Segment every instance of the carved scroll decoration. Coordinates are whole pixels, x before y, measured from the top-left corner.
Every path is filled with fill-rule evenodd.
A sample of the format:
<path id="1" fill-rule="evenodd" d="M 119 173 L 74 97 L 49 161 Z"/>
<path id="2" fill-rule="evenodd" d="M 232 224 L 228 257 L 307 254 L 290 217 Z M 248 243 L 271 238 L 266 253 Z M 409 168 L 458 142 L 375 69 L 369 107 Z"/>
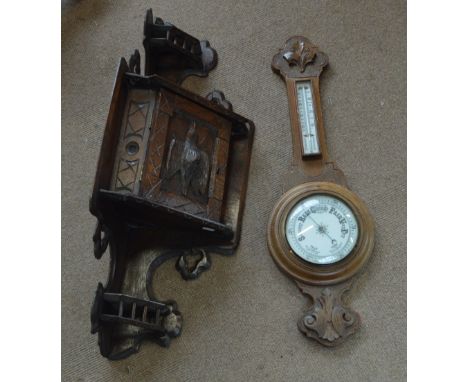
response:
<path id="1" fill-rule="evenodd" d="M 360 326 L 360 317 L 358 313 L 343 304 L 342 299 L 343 294 L 351 289 L 351 282 L 338 285 L 334 285 L 325 287 L 320 287 L 302 284 L 298 282 L 298 286 L 301 291 L 312 298 L 313 304 L 309 310 L 302 316 L 298 322 L 299 330 L 304 333 L 307 337 L 313 339 L 326 346 L 335 346 L 343 342 L 349 336 L 356 332 Z"/>
<path id="2" fill-rule="evenodd" d="M 206 97 L 209 101 L 213 103 L 223 107 L 228 110 L 232 111 L 233 109 L 231 102 L 228 101 L 225 97 L 224 93 L 222 91 L 216 90 L 211 91 Z"/>

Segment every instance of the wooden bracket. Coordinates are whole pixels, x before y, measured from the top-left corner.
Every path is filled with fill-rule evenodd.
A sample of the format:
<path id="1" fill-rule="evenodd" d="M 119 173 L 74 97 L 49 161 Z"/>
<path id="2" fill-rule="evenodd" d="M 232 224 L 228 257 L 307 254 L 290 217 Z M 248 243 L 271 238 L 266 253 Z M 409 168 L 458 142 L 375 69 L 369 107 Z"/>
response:
<path id="1" fill-rule="evenodd" d="M 160 17 L 153 18 L 153 14 L 151 8 L 147 12 L 144 27 L 144 38 L 143 43 L 145 50 L 145 75 L 150 75 L 157 74 L 179 84 L 188 76 L 193 75 L 201 77 L 205 77 L 217 64 L 217 52 L 211 47 L 209 42 L 205 40 L 201 41 L 179 29 L 170 23 L 163 21 Z"/>
<path id="2" fill-rule="evenodd" d="M 110 268 L 107 283 L 99 284 L 91 314 L 92 333 L 98 334 L 101 354 L 110 359 L 122 359 L 137 351 L 144 340 L 152 340 L 163 346 L 169 346 L 170 340 L 181 333 L 182 317 L 175 302 L 159 299 L 154 292 L 154 274 L 162 263 L 176 259 L 176 268 L 185 280 L 194 280 L 211 267 L 210 254 L 232 255 L 240 239 L 242 217 L 245 201 L 254 130 L 253 122 L 235 113 L 221 91 L 214 91 L 204 98 L 179 86 L 180 82 L 189 75 L 205 76 L 217 63 L 217 54 L 207 41 L 200 41 L 159 18 L 153 19 L 152 11 L 148 10 L 144 27 L 145 75 L 141 75 L 141 55 L 136 49 L 127 63 L 122 57 L 118 70 L 101 148 L 90 206 L 91 213 L 99 220 L 93 235 L 94 255 L 99 260 L 109 248 Z"/>

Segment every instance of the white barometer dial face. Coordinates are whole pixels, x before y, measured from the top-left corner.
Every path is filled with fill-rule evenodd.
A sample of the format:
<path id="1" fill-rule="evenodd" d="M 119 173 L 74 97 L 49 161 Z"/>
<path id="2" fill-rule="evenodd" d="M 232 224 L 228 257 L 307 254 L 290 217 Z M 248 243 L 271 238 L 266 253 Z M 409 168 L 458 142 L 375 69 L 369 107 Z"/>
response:
<path id="1" fill-rule="evenodd" d="M 304 155 L 312 155 L 320 153 L 319 141 L 317 135 L 316 116 L 312 89 L 310 81 L 296 81 L 297 106 L 301 130 L 301 135 Z"/>
<path id="2" fill-rule="evenodd" d="M 356 244 L 359 233 L 358 223 L 353 212 L 346 203 L 334 196 L 323 194 L 316 194 L 300 200 L 291 210 L 286 220 L 286 237 L 289 244 L 294 253 L 305 261 L 315 264 L 332 264 L 344 259 L 353 249 Z"/>

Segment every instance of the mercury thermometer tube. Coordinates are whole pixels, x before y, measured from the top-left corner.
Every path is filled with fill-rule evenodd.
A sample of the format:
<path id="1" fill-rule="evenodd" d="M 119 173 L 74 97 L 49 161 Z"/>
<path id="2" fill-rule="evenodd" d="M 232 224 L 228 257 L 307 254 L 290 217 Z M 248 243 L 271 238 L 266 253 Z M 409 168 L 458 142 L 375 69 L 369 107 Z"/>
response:
<path id="1" fill-rule="evenodd" d="M 310 81 L 300 81 L 296 83 L 297 105 L 301 130 L 301 135 L 303 146 L 303 155 L 312 155 L 319 154 L 320 152 L 319 144 L 317 135 L 316 118 L 313 99 L 313 95 Z"/>

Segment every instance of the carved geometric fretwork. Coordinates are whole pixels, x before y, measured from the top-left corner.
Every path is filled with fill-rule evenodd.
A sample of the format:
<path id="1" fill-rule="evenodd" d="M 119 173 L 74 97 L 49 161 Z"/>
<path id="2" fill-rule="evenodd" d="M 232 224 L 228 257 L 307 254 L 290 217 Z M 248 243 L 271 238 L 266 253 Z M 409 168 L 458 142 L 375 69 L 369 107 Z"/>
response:
<path id="1" fill-rule="evenodd" d="M 154 18 L 151 8 L 147 13 L 144 28 L 144 33 L 145 37 L 143 43 L 145 50 L 145 74 L 148 75 L 158 74 L 173 82 L 180 84 L 187 76 L 193 75 L 205 77 L 217 64 L 217 53 L 206 40 L 201 41 L 179 29 L 170 23 L 165 22 L 159 17 Z M 160 59 L 164 55 L 164 60 Z"/>
<path id="2" fill-rule="evenodd" d="M 158 196 L 162 180 L 160 175 L 161 173 L 168 123 L 172 114 L 172 109 L 171 107 L 165 91 L 159 91 L 157 99 L 157 113 L 156 122 L 153 126 L 151 135 L 148 144 L 148 148 L 150 155 L 147 156 L 147 170 L 143 178 L 142 195 L 149 199 L 158 199 Z"/>
<path id="3" fill-rule="evenodd" d="M 170 102 L 174 102 L 172 98 L 168 99 L 169 95 L 165 91 L 161 91 L 159 94 L 159 111 L 166 114 L 170 116 L 172 115 L 173 109 Z"/>
<path id="4" fill-rule="evenodd" d="M 134 190 L 135 183 L 137 179 L 139 164 L 139 160 L 133 160 L 133 161 L 120 158 L 119 167 L 117 172 L 116 181 L 114 188 L 117 191 L 126 191 L 133 192 Z"/>
<path id="5" fill-rule="evenodd" d="M 137 102 L 131 101 L 130 103 L 126 129 L 124 139 L 125 139 L 131 136 L 137 136 L 142 138 L 146 124 L 147 117 L 149 108 L 149 102 Z"/>
<path id="6" fill-rule="evenodd" d="M 149 136 L 154 101 L 148 99 L 151 92 L 143 89 L 133 90 L 129 96 L 129 100 L 125 107 L 123 125 L 115 155 L 115 161 L 111 188 L 115 191 L 122 191 L 134 193 L 138 193 L 142 166 L 144 162 L 146 149 L 146 143 Z"/>
<path id="7" fill-rule="evenodd" d="M 307 337 L 315 340 L 326 346 L 334 346 L 339 344 L 345 340 L 348 336 L 356 332 L 360 325 L 360 317 L 356 312 L 343 304 L 342 299 L 342 295 L 351 288 L 351 283 L 322 287 L 307 285 L 297 282 L 298 286 L 303 293 L 311 297 L 313 301 L 313 306 L 298 320 L 298 327 Z"/>

